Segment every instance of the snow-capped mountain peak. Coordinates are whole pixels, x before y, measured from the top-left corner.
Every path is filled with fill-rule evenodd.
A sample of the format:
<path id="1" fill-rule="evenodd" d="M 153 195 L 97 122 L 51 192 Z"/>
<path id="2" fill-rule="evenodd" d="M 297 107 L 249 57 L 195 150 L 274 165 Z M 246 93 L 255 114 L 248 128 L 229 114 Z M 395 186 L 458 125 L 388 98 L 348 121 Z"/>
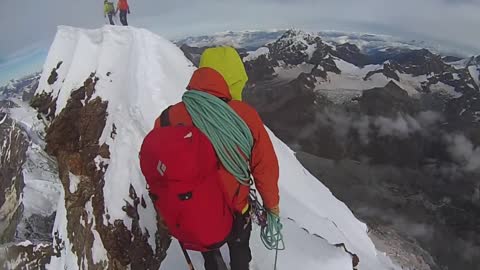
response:
<path id="1" fill-rule="evenodd" d="M 307 45 L 311 45 L 315 43 L 317 39 L 321 38 L 317 34 L 297 29 L 290 29 L 285 32 L 276 42 L 280 42 L 284 41 L 288 43 L 302 43 Z"/>
<path id="2" fill-rule="evenodd" d="M 275 41 L 265 45 L 269 48 L 270 57 L 275 60 L 284 62 L 289 65 L 293 65 L 300 64 L 307 61 L 312 58 L 314 53 L 321 44 L 323 44 L 320 37 L 317 35 L 299 30 L 287 30 L 281 37 Z"/>

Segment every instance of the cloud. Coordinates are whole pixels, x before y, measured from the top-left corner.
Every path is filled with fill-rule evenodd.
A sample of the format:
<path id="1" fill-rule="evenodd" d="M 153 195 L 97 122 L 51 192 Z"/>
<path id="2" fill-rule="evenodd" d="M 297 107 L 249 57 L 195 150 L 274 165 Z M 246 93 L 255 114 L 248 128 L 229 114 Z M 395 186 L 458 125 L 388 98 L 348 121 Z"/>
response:
<path id="1" fill-rule="evenodd" d="M 374 126 L 379 129 L 379 134 L 382 138 L 382 136 L 391 136 L 401 138 L 403 139 L 409 137 L 412 133 L 420 132 L 424 135 L 429 135 L 431 131 L 431 127 L 443 120 L 442 114 L 432 111 L 424 111 L 413 117 L 409 115 L 404 115 L 398 114 L 396 118 L 393 119 L 384 117 L 379 117 L 374 120 L 373 123 Z"/>
<path id="2" fill-rule="evenodd" d="M 444 118 L 440 113 L 432 111 L 423 111 L 418 114 L 417 119 L 420 123 L 423 126 L 427 128 L 428 128 L 434 125 L 439 122 L 443 121 L 445 119 Z"/>
<path id="3" fill-rule="evenodd" d="M 404 140 L 414 135 L 421 135 L 426 141 L 438 143 L 437 147 L 444 147 L 446 152 L 452 162 L 442 163 L 442 167 L 438 168 L 441 175 L 456 177 L 462 172 L 480 172 L 480 146 L 477 146 L 463 134 L 451 134 L 439 127 L 444 121 L 442 114 L 432 111 L 423 111 L 414 116 L 399 114 L 393 118 L 378 116 L 374 117 L 349 113 L 342 110 L 326 110 L 315 117 L 317 122 L 307 129 L 304 129 L 300 136 L 307 137 L 315 133 L 318 126 L 329 127 L 333 130 L 335 136 L 340 143 L 346 143 L 350 141 L 352 134 L 358 134 L 360 141 L 363 145 L 367 145 L 376 138 L 387 137 L 391 137 Z"/>
<path id="4" fill-rule="evenodd" d="M 360 137 L 362 143 L 366 145 L 370 142 L 370 137 L 375 134 L 380 137 L 395 137 L 401 139 L 405 139 L 417 132 L 427 137 L 431 132 L 431 128 L 443 120 L 443 116 L 439 113 L 432 111 L 424 111 L 414 116 L 399 114 L 394 118 L 380 116 L 372 117 L 363 115 L 359 116 L 355 114 L 350 114 L 343 111 L 337 111 L 325 110 L 324 112 L 317 115 L 317 123 L 330 126 L 334 129 L 335 136 L 345 140 L 352 132 L 356 132 Z M 310 132 L 314 132 L 313 128 Z M 303 134 L 307 136 L 308 134 Z"/>
<path id="5" fill-rule="evenodd" d="M 403 139 L 409 137 L 409 135 L 420 130 L 421 128 L 420 124 L 414 119 L 410 116 L 404 116 L 398 115 L 396 119 L 392 119 L 384 117 L 380 117 L 376 118 L 374 122 L 373 121 L 374 126 L 378 127 L 379 131 L 379 136 L 382 137 L 389 136 L 393 136 L 398 137 Z"/>
<path id="6" fill-rule="evenodd" d="M 461 134 L 457 134 L 453 135 L 447 134 L 449 135 L 445 135 L 445 139 L 448 143 L 448 152 L 452 155 L 453 159 L 457 162 L 467 171 L 473 172 L 474 171 L 480 172 L 480 147 L 475 145 L 467 138 Z"/>
<path id="7" fill-rule="evenodd" d="M 386 210 L 373 207 L 360 207 L 356 209 L 356 213 L 362 214 L 360 216 L 371 218 L 382 221 L 382 223 L 388 224 L 401 231 L 406 233 L 410 236 L 412 236 L 418 239 L 419 238 L 426 240 L 431 240 L 434 235 L 436 228 L 429 224 L 416 222 L 413 218 L 409 217 L 403 213 L 396 211 Z M 399 171 L 398 173 L 400 174 L 403 172 Z M 391 170 L 395 170 L 393 167 Z M 379 196 L 376 193 L 375 196 Z"/>
<path id="8" fill-rule="evenodd" d="M 370 118 L 367 116 L 363 116 L 365 117 L 362 117 L 358 120 L 353 122 L 352 125 L 353 129 L 355 129 L 358 133 L 360 137 L 360 139 L 363 144 L 367 144 L 369 143 L 370 123 Z"/>
<path id="9" fill-rule="evenodd" d="M 132 25 L 145 27 L 171 38 L 192 34 L 202 34 L 227 30 L 284 28 L 295 27 L 310 30 L 322 30 L 331 29 L 344 31 L 368 32 L 394 35 L 411 39 L 436 40 L 459 47 L 467 53 L 480 52 L 480 37 L 477 33 L 480 22 L 480 8 L 479 1 L 464 0 L 460 1 L 442 0 L 361 0 L 326 0 L 322 1 L 308 0 L 247 0 L 241 1 L 199 0 L 158 1 L 154 0 L 130 0 L 132 13 L 129 19 Z M 42 40 L 51 40 L 56 30 L 57 25 L 64 24 L 82 27 L 95 28 L 104 24 L 102 5 L 103 1 L 95 0 L 68 1 L 64 0 L 2 0 L 0 10 L 0 34 L 4 42 L 0 42 L 0 58 L 4 58 L 18 49 Z"/>
<path id="10" fill-rule="evenodd" d="M 52 0 L 2 0 L 0 8 L 0 35 L 2 39 L 0 46 L 0 59 L 13 58 L 15 52 L 30 47 L 33 45 L 44 46 L 45 42 L 50 43 L 56 31 L 56 26 L 62 24 L 75 25 L 85 27 L 97 27 L 101 25 L 103 21 L 103 16 L 101 8 L 103 1 L 87 0 L 78 1 Z"/>

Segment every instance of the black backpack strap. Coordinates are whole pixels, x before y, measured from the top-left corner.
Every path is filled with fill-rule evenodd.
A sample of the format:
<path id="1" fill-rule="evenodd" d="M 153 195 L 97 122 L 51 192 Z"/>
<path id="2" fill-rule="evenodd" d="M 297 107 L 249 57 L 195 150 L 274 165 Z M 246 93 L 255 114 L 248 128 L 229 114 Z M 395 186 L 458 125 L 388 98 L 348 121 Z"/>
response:
<path id="1" fill-rule="evenodd" d="M 224 98 L 219 98 L 222 100 L 226 103 L 228 104 L 231 100 L 227 98 L 223 97 Z"/>
<path id="2" fill-rule="evenodd" d="M 171 125 L 171 123 L 169 117 L 169 111 L 172 106 L 170 106 L 162 112 L 160 116 L 160 126 L 162 127 L 166 127 Z"/>

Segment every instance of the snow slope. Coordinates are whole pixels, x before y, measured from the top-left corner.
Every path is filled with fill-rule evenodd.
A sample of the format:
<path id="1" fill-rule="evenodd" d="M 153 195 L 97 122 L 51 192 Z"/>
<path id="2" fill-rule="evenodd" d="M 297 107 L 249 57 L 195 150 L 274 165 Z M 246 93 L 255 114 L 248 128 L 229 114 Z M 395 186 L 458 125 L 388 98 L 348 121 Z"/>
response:
<path id="1" fill-rule="evenodd" d="M 108 101 L 108 120 L 99 144 L 106 142 L 110 147 L 111 157 L 105 176 L 105 209 L 112 219 L 123 219 L 126 226 L 131 226 L 131 221 L 121 208 L 125 200 L 131 202 L 128 190 L 131 183 L 140 196 L 148 197 L 144 180 L 139 167 L 137 155 L 143 138 L 152 127 L 154 120 L 165 107 L 179 101 L 193 71 L 192 65 L 174 44 L 145 30 L 128 27 L 107 26 L 96 30 L 85 30 L 60 26 L 47 58 L 37 94 L 44 90 L 58 97 L 56 115 L 64 108 L 72 90 L 78 88 L 93 71 L 99 79 L 94 95 Z M 282 218 L 285 225 L 284 233 L 287 249 L 280 253 L 278 269 L 292 269 L 297 266 L 304 270 L 352 269 L 350 256 L 335 244 L 344 243 L 350 251 L 359 255 L 361 262 L 359 269 L 398 269 L 382 254 L 378 253 L 368 235 L 366 225 L 357 220 L 347 206 L 335 198 L 325 186 L 304 169 L 287 146 L 270 133 L 280 164 L 280 185 Z M 254 261 L 253 269 L 262 270 L 272 268 L 274 253 L 266 250 L 258 237 L 258 227 L 252 237 Z M 61 258 L 53 258 L 50 268 L 78 269 L 76 255 L 72 253 L 67 239 Z M 161 268 L 166 270 L 185 269 L 184 258 L 174 241 Z M 140 226 L 154 235 L 156 230 L 153 204 L 148 200 L 146 209 L 140 208 Z M 63 238 L 68 238 L 66 230 L 66 211 L 64 203 L 60 200 L 55 227 Z M 108 260 L 100 239 L 95 240 L 95 261 Z M 59 79 L 51 86 L 46 82 L 51 71 L 60 61 L 64 61 L 58 71 Z M 201 256 L 197 253 L 192 253 L 196 269 L 202 269 Z M 112 139 L 111 135 L 113 123 L 116 127 L 116 137 Z M 91 202 L 87 202 L 86 208 L 91 214 Z M 148 243 L 155 245 L 152 236 Z"/>

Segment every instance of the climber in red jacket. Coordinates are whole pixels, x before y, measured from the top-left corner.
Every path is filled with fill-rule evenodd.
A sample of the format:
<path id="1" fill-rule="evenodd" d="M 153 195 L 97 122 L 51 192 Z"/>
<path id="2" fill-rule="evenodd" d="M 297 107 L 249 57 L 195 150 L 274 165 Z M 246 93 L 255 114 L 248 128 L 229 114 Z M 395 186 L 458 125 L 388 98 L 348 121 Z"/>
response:
<path id="1" fill-rule="evenodd" d="M 127 13 L 130 14 L 130 9 L 127 0 L 119 0 L 117 4 L 117 12 L 119 12 L 120 22 L 121 20 L 122 25 L 126 26 L 128 25 L 127 18 Z"/>

